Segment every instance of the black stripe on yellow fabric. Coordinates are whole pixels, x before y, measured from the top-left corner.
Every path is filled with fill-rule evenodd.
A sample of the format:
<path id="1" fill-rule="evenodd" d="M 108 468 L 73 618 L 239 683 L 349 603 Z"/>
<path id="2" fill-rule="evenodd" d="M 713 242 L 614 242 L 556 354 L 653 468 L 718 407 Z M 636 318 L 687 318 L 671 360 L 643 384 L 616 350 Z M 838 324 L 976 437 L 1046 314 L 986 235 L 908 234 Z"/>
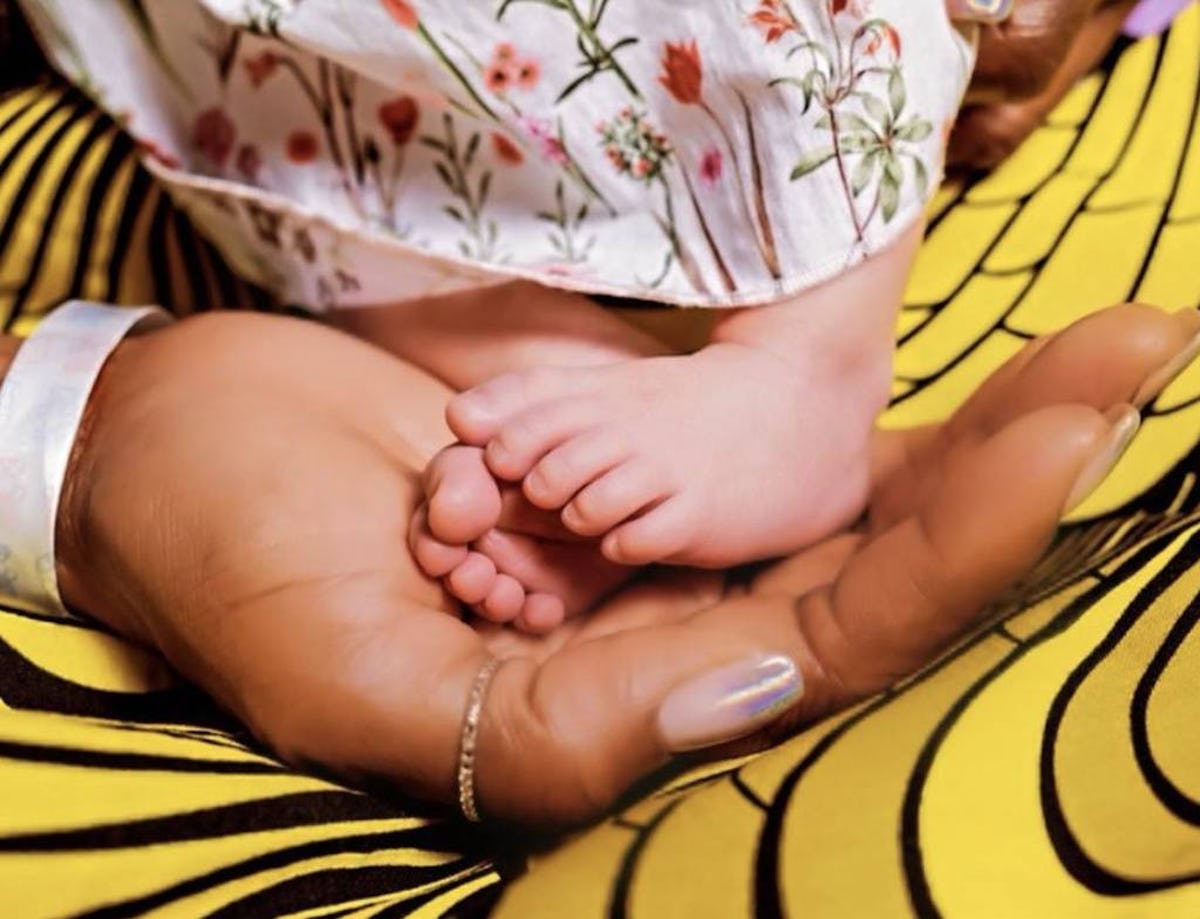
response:
<path id="1" fill-rule="evenodd" d="M 1126 299 L 1132 299 L 1141 286 L 1149 269 L 1152 255 L 1157 250 L 1164 230 L 1174 223 L 1169 219 L 1174 204 L 1177 200 L 1185 172 L 1183 166 L 1198 129 L 1196 124 L 1200 118 L 1200 86 L 1192 101 L 1186 137 L 1180 151 L 1180 163 L 1175 167 L 1171 191 L 1166 200 L 1163 211 L 1146 250 L 1147 256 L 1143 261 L 1142 265 L 1126 295 Z M 1165 50 L 1160 50 L 1160 60 Z"/>
<path id="2" fill-rule="evenodd" d="M 0 139 L 6 139 L 2 136 L 23 116 L 36 104 L 44 97 L 36 93 L 29 93 L 25 99 L 15 107 L 13 111 L 3 118 L 0 122 Z M 7 97 L 5 97 L 1 102 L 7 102 Z"/>
<path id="3" fill-rule="evenodd" d="M 261 855 L 184 880 L 152 893 L 105 906 L 80 914 L 88 919 L 120 919 L 137 916 L 215 887 L 262 873 L 325 857 L 382 852 L 391 849 L 409 849 L 463 854 L 439 866 L 399 866 L 328 870 L 315 869 L 309 876 L 320 879 L 324 885 L 324 898 L 315 902 L 326 902 L 332 889 L 337 899 L 355 899 L 422 886 L 468 869 L 482 860 L 482 853 L 461 853 L 467 838 L 458 824 L 430 824 L 408 830 L 345 836 L 303 843 Z M 254 904 L 254 911 L 240 909 L 230 915 L 263 916 L 294 911 L 305 903 L 271 904 L 260 901 Z M 281 892 L 288 897 L 294 892 L 286 889 Z M 270 893 L 269 889 L 252 896 Z"/>
<path id="4" fill-rule="evenodd" d="M 613 882 L 608 912 L 609 919 L 626 919 L 629 915 L 629 902 L 638 861 L 657 828 L 668 818 L 684 799 L 681 797 L 664 808 L 647 823 L 645 829 L 638 833 L 633 843 L 627 847 Z"/>
<path id="5" fill-rule="evenodd" d="M 211 760 L 128 752 L 81 749 L 13 741 L 0 739 L 0 758 L 23 762 L 73 766 L 98 769 L 222 775 L 247 775 L 290 774 L 290 770 L 277 763 L 258 760 Z"/>
<path id="6" fill-rule="evenodd" d="M 440 872 L 446 883 L 405 900 L 382 912 L 380 916 L 406 916 L 472 878 L 454 877 L 463 867 L 460 863 L 456 869 L 385 867 L 339 868 L 320 870 L 283 881 L 248 895 L 222 908 L 208 914 L 207 919 L 254 919 L 258 917 L 283 915 L 336 902 L 394 894 L 407 888 L 417 888 L 438 880 L 437 874 L 424 880 L 412 875 L 412 871 Z M 337 915 L 351 915 L 359 909 L 351 908 Z"/>
<path id="7" fill-rule="evenodd" d="M 374 798 L 344 790 L 338 791 L 304 792 L 178 813 L 167 816 L 73 829 L 0 836 L 0 853 L 58 852 L 118 849 L 219 838 L 232 835 L 356 821 L 387 819 L 408 816 Z"/>
<path id="8" fill-rule="evenodd" d="M 37 282 L 42 265 L 51 246 L 57 242 L 55 227 L 66 199 L 87 157 L 92 154 L 94 147 L 107 134 L 111 135 L 113 129 L 106 119 L 92 116 L 92 122 L 86 133 L 76 145 L 51 197 L 44 226 L 32 255 L 24 283 L 17 291 L 9 313 L 5 319 L 4 332 L 10 332 L 13 325 L 22 315 L 30 293 Z M 39 161 L 30 172 L 30 177 L 37 177 L 42 164 L 40 156 Z M 47 158 L 53 151 L 53 145 L 48 145 L 46 149 Z"/>
<path id="9" fill-rule="evenodd" d="M 25 218 L 24 207 L 37 182 L 40 171 L 49 157 L 55 154 L 62 137 L 72 128 L 78 118 L 86 116 L 89 107 L 80 96 L 67 92 L 15 138 L 5 138 L 7 146 L 4 157 L 0 161 L 0 175 L 6 174 L 16 159 L 39 134 L 42 129 L 65 109 L 70 109 L 70 116 L 41 144 L 41 148 L 11 200 L 4 202 L 7 209 L 6 219 L 0 226 L 0 254 L 5 252 L 20 221 Z"/>
<path id="10" fill-rule="evenodd" d="M 112 186 L 119 170 L 133 155 L 134 145 L 125 132 L 117 132 L 112 138 L 105 157 L 92 181 L 78 243 L 78 250 L 69 290 L 72 297 L 82 296 L 88 293 L 84 289 L 89 268 L 93 263 L 93 252 L 100 243 L 97 234 L 101 213 L 112 194 Z"/>
<path id="11" fill-rule="evenodd" d="M 193 312 L 211 309 L 213 305 L 211 294 L 201 252 L 202 243 L 201 239 L 191 223 L 177 208 L 173 208 L 172 230 L 181 259 L 187 284 L 189 300 L 189 312 Z"/>
<path id="12" fill-rule="evenodd" d="M 1088 211 L 1088 203 L 1102 185 L 1116 170 L 1125 158 L 1148 108 L 1145 102 L 1154 92 L 1161 69 L 1165 47 L 1161 42 L 1157 49 L 1154 65 L 1135 117 L 1112 164 L 1094 182 L 1093 189 L 1074 209 L 1068 218 L 1061 222 L 1049 253 L 1056 252 L 1078 216 Z M 977 347 L 993 334 L 995 328 L 985 330 L 978 338 L 961 346 L 955 356 L 933 375 L 919 379 L 903 378 L 914 385 L 910 390 L 893 400 L 892 405 L 899 405 L 914 398 L 957 366 L 970 359 Z M 1024 208 L 1016 208 L 992 239 L 981 255 L 973 271 L 968 272 L 955 290 L 940 306 L 945 306 L 953 301 L 973 278 L 990 276 L 983 266 L 1022 212 Z M 996 322 L 1002 326 L 1021 307 L 1038 274 L 1051 256 L 1049 255 L 1026 267 L 1033 270 L 1029 282 Z M 1077 133 L 1063 159 L 1064 164 L 1085 137 L 1090 119 L 1104 95 L 1103 91 L 1097 93 L 1082 128 Z M 940 309 L 931 311 L 930 316 L 899 339 L 902 346 L 925 328 L 941 314 Z M 1061 171 L 1055 171 L 1045 178 L 1030 194 L 1022 196 L 1021 201 L 1025 203 Z M 1105 88 L 1109 88 L 1107 70 Z M 1150 261 L 1148 251 L 1144 261 Z"/>
<path id="13" fill-rule="evenodd" d="M 148 262 L 152 277 L 155 302 L 177 314 L 182 314 L 181 305 L 176 300 L 170 265 L 169 234 L 173 208 L 168 195 L 159 188 L 152 197 L 154 204 L 153 216 L 146 241 Z"/>
<path id="14" fill-rule="evenodd" d="M 205 264 L 205 273 L 210 282 L 209 300 L 205 301 L 204 308 L 236 309 L 250 306 L 238 292 L 236 279 L 216 250 L 206 239 L 200 238 L 199 253 Z"/>
<path id="15" fill-rule="evenodd" d="M 1162 804 L 1182 821 L 1200 826 L 1200 802 L 1186 794 L 1169 778 L 1156 761 L 1150 743 L 1147 724 L 1149 702 L 1160 678 L 1182 645 L 1200 621 L 1200 585 L 1198 585 L 1198 595 L 1176 622 L 1139 681 L 1134 693 L 1130 716 L 1132 745 L 1135 758 L 1148 785 Z"/>
<path id="16" fill-rule="evenodd" d="M 491 914 L 504 889 L 503 884 L 497 882 L 474 891 L 462 900 L 447 908 L 442 914 L 442 919 L 484 919 Z M 426 893 L 418 897 L 398 903 L 386 908 L 375 915 L 374 919 L 399 919 L 410 915 L 419 908 L 440 897 L 445 896 L 451 888 L 444 888 Z M 460 887 L 474 878 L 456 879 L 456 886 Z M 482 870 L 473 877 L 478 877 Z"/>
<path id="17" fill-rule="evenodd" d="M 103 299 L 108 302 L 117 302 L 121 288 L 121 278 L 128 267 L 129 259 L 133 257 L 132 243 L 138 220 L 154 187 L 151 177 L 146 170 L 139 165 L 134 171 L 121 210 L 119 221 L 112 243 L 112 250 L 109 257 L 106 292 Z M 160 305 L 170 307 L 165 303 Z"/>
<path id="18" fill-rule="evenodd" d="M 1077 882 L 1095 893 L 1110 896 L 1133 896 L 1172 888 L 1200 881 L 1200 872 L 1152 881 L 1136 880 L 1112 874 L 1092 859 L 1075 837 L 1066 819 L 1059 799 L 1054 764 L 1055 745 L 1066 711 L 1077 692 L 1096 667 L 1118 647 L 1130 630 L 1146 611 L 1200 559 L 1200 533 L 1186 542 L 1184 547 L 1137 596 L 1104 639 L 1066 679 L 1051 705 L 1043 736 L 1039 765 L 1042 802 L 1048 836 L 1062 865 Z M 1152 561 L 1156 552 L 1144 551 L 1121 568 L 1124 575 L 1132 576 Z M 1156 543 L 1146 548 L 1161 551 L 1163 546 Z"/>
<path id="19" fill-rule="evenodd" d="M 160 723 L 179 722 L 222 729 L 235 723 L 197 689 L 185 684 L 156 692 L 140 693 L 108 692 L 76 684 L 39 668 L 0 638 L 0 697 L 12 710 L 37 711 L 118 721 Z"/>
<path id="20" fill-rule="evenodd" d="M 1139 550 L 1113 574 L 1111 583 L 1101 583 L 1080 595 L 1035 634 L 1027 639 L 964 691 L 934 728 L 922 749 L 905 791 L 901 815 L 900 837 L 902 862 L 911 902 L 916 914 L 924 919 L 941 916 L 924 868 L 920 837 L 920 807 L 926 781 L 943 743 L 958 721 L 979 695 L 1037 647 L 1066 631 L 1118 584 L 1136 575 L 1155 560 L 1174 536 L 1165 533 Z M 1185 569 L 1195 563 L 1200 547 L 1200 536 L 1188 542 L 1130 609 L 1139 608 L 1138 616 Z M 1048 829 L 1057 818 L 1059 831 L 1066 828 L 1060 808 L 1054 816 L 1057 803 L 1049 804 L 1046 797 L 1053 770 L 1050 722 L 1053 716 L 1053 705 L 1043 744 L 1042 779 L 1043 808 Z M 1064 867 L 1089 888 L 1103 894 L 1146 892 L 1142 889 L 1121 891 L 1087 885 L 1072 869 L 1080 864 L 1055 842 L 1055 848 Z M 1058 715 L 1059 722 L 1066 707 L 1064 703 Z M 1048 776 L 1046 755 L 1050 757 Z"/>

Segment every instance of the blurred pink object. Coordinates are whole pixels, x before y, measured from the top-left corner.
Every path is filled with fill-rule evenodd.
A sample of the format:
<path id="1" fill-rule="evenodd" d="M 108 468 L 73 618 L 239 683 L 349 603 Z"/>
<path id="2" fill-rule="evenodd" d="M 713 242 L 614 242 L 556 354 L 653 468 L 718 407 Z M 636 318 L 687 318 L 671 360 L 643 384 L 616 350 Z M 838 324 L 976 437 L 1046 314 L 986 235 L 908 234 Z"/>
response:
<path id="1" fill-rule="evenodd" d="M 1124 25 L 1124 30 L 1127 35 L 1138 38 L 1163 32 L 1182 11 L 1192 4 L 1193 0 L 1143 0 L 1133 10 Z"/>

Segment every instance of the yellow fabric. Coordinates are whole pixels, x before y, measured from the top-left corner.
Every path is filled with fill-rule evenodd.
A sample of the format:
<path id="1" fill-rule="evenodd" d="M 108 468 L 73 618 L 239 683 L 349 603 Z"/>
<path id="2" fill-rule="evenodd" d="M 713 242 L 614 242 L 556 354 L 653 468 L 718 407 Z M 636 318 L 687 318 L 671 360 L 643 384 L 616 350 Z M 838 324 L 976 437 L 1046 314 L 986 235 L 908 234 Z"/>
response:
<path id="1" fill-rule="evenodd" d="M 1200 632 L 1200 370 L 1197 365 L 1157 400 L 1133 449 L 990 628 L 905 684 L 758 757 L 681 773 L 600 825 L 527 860 L 518 839 L 483 836 L 420 808 L 375 800 L 282 767 L 151 657 L 93 629 L 0 612 L 0 914 L 355 916 L 474 914 L 494 908 L 504 917 L 695 916 L 1200 917 Z M 1180 309 L 1200 306 L 1200 6 L 1193 6 L 1165 37 L 1131 44 L 1080 86 L 1014 159 L 985 180 L 941 192 L 903 317 L 892 425 L 940 418 L 1025 340 L 1111 303 L 1132 298 Z M 184 311 L 212 302 L 253 303 L 136 166 L 124 138 L 71 94 L 43 87 L 0 102 L 0 315 L 18 329 L 66 295 L 172 302 Z M 29 185 L 21 211 L 12 208 L 21 187 Z"/>

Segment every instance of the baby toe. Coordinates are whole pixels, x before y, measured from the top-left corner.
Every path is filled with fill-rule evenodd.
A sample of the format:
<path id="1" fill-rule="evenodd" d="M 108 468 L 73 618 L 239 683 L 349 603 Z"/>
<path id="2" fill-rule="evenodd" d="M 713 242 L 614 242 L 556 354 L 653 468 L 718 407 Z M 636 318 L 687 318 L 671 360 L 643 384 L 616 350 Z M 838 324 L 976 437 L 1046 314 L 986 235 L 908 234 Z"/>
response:
<path id="1" fill-rule="evenodd" d="M 496 567 L 490 559 L 477 552 L 469 552 L 467 558 L 451 572 L 445 580 L 447 588 L 452 595 L 464 603 L 474 606 L 483 602 L 492 590 L 497 576 Z"/>
<path id="2" fill-rule="evenodd" d="M 619 466 L 585 487 L 563 510 L 562 518 L 564 525 L 576 534 L 587 537 L 601 536 L 623 521 L 655 502 L 667 496 L 656 471 L 646 462 L 630 461 Z"/>
<path id="3" fill-rule="evenodd" d="M 531 503 L 540 508 L 551 510 L 562 508 L 586 485 L 626 460 L 629 452 L 623 439 L 613 435 L 611 431 L 591 430 L 571 439 L 544 456 L 524 479 L 523 492 Z"/>
<path id="4" fill-rule="evenodd" d="M 559 627 L 565 620 L 565 607 L 562 600 L 556 596 L 548 594 L 531 594 L 526 598 L 524 606 L 515 623 L 520 630 L 533 634 L 545 634 Z"/>
<path id="5" fill-rule="evenodd" d="M 426 517 L 426 512 L 423 508 L 414 516 L 409 535 L 409 548 L 420 569 L 429 577 L 439 579 L 446 576 L 466 560 L 469 550 L 463 545 L 449 545 L 435 538 L 429 530 Z"/>
<path id="6" fill-rule="evenodd" d="M 592 398 L 569 398 L 541 404 L 519 413 L 504 424 L 485 450 L 485 457 L 488 467 L 495 476 L 512 481 L 520 481 L 544 455 L 593 424 L 599 410 L 599 404 Z"/>
<path id="7" fill-rule="evenodd" d="M 583 392 L 589 385 L 593 375 L 587 369 L 537 368 L 531 370 L 506 374 L 459 395 L 450 401 L 445 417 L 453 433 L 465 443 L 482 446 L 495 437 L 504 423 L 518 413 L 532 406 Z"/>
<path id="8" fill-rule="evenodd" d="M 498 623 L 509 623 L 519 615 L 525 603 L 526 597 L 525 591 L 519 581 L 507 574 L 498 574 L 491 590 L 478 609 L 479 614 L 490 621 Z"/>
<path id="9" fill-rule="evenodd" d="M 665 501 L 645 514 L 616 528 L 605 537 L 601 546 L 602 553 L 608 560 L 622 565 L 639 566 L 670 560 L 688 548 L 694 540 L 696 527 L 694 517 L 685 501 L 677 497 Z"/>
<path id="10" fill-rule="evenodd" d="M 467 544 L 493 527 L 499 519 L 502 501 L 499 487 L 486 466 L 482 449 L 455 445 L 443 451 L 431 462 L 426 474 L 426 492 L 428 496 L 428 521 L 431 535 L 447 544 Z"/>

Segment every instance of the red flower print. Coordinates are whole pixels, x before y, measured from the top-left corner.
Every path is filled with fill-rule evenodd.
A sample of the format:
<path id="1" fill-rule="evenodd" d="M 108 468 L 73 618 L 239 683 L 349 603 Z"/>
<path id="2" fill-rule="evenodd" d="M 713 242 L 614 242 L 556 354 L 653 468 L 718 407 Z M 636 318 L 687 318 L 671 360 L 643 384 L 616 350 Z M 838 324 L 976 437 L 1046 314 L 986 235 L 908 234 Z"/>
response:
<path id="1" fill-rule="evenodd" d="M 380 107 L 378 113 L 380 121 L 396 146 L 403 146 L 409 143 L 414 134 L 420 119 L 420 109 L 418 103 L 412 96 L 404 95 L 387 102 Z"/>
<path id="2" fill-rule="evenodd" d="M 836 16 L 845 10 L 849 4 L 849 0 L 828 0 L 831 14 Z"/>
<path id="3" fill-rule="evenodd" d="M 497 158 L 508 165 L 515 166 L 523 165 L 525 159 L 522 150 L 508 137 L 499 133 L 492 133 L 491 138 L 494 151 Z"/>
<path id="4" fill-rule="evenodd" d="M 724 166 L 723 156 L 719 148 L 714 146 L 708 148 L 703 154 L 700 164 L 699 171 L 702 182 L 709 187 L 715 186 L 722 178 Z"/>
<path id="5" fill-rule="evenodd" d="M 237 171 L 247 180 L 254 183 L 257 179 L 262 165 L 262 158 L 257 148 L 249 144 L 244 144 L 239 149 L 236 160 Z"/>
<path id="6" fill-rule="evenodd" d="M 781 0 L 761 0 L 758 9 L 749 16 L 750 23 L 758 28 L 762 32 L 767 43 L 772 44 L 779 41 L 782 37 L 790 32 L 799 32 L 799 25 L 793 17 L 790 11 L 782 4 Z"/>
<path id="7" fill-rule="evenodd" d="M 702 103 L 703 66 L 697 44 L 694 40 L 689 43 L 665 43 L 662 62 L 663 71 L 658 80 L 671 94 L 676 100 L 685 105 L 698 105 Z"/>
<path id="8" fill-rule="evenodd" d="M 236 132 L 234 124 L 221 108 L 210 108 L 201 113 L 194 123 L 192 139 L 197 150 L 218 168 L 223 168 L 231 153 L 235 142 Z"/>
<path id="9" fill-rule="evenodd" d="M 890 50 L 893 57 L 899 59 L 901 52 L 901 38 L 896 29 L 889 24 L 883 22 L 874 33 L 866 48 L 866 54 L 874 56 L 886 45 Z"/>
<path id="10" fill-rule="evenodd" d="M 517 48 L 511 43 L 506 42 L 498 45 L 495 50 L 494 57 L 495 62 L 501 63 L 514 62 L 517 56 Z"/>
<path id="11" fill-rule="evenodd" d="M 512 68 L 506 64 L 500 63 L 489 66 L 484 73 L 484 83 L 490 91 L 497 94 L 504 94 L 514 82 Z"/>
<path id="12" fill-rule="evenodd" d="M 256 56 L 246 59 L 243 63 L 248 77 L 253 87 L 258 88 L 276 71 L 279 62 L 277 55 L 270 51 L 266 51 Z"/>
<path id="13" fill-rule="evenodd" d="M 292 162 L 298 165 L 304 165 L 312 162 L 319 156 L 320 150 L 319 143 L 315 135 L 308 131 L 302 130 L 296 130 L 289 135 L 286 142 L 286 156 Z"/>
<path id="14" fill-rule="evenodd" d="M 540 64 L 536 60 L 528 59 L 519 64 L 516 70 L 516 80 L 521 89 L 526 90 L 531 90 L 535 88 L 540 80 L 541 72 Z"/>
<path id="15" fill-rule="evenodd" d="M 412 3 L 407 0 L 381 0 L 384 9 L 399 25 L 407 29 L 416 30 L 419 25 L 419 17 Z"/>

